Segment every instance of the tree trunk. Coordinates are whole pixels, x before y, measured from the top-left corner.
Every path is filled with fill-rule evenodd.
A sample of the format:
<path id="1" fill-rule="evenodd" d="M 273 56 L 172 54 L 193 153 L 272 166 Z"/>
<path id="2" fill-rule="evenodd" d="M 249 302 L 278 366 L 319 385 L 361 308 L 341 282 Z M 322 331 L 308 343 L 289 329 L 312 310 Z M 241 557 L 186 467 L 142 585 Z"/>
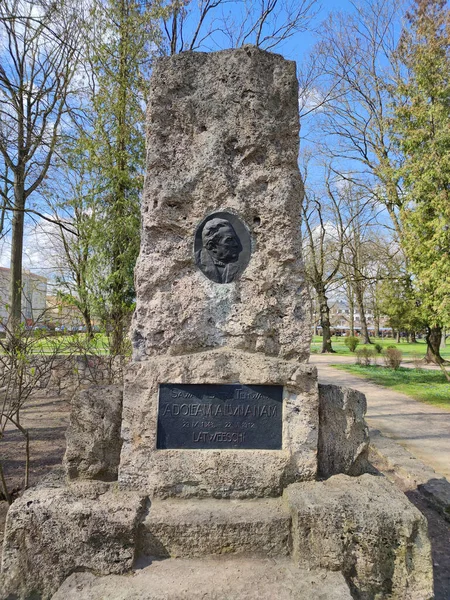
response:
<path id="1" fill-rule="evenodd" d="M 439 326 L 431 327 L 428 326 L 426 336 L 427 347 L 427 351 L 424 359 L 426 363 L 442 364 L 444 361 L 440 354 L 440 346 L 442 335 L 442 327 Z"/>
<path id="2" fill-rule="evenodd" d="M 348 293 L 349 309 L 349 320 L 350 332 L 353 337 L 355 334 L 355 328 L 354 309 L 354 305 L 353 294 L 351 291 Z"/>
<path id="3" fill-rule="evenodd" d="M 396 336 L 396 342 L 399 343 L 400 343 L 401 339 L 401 334 L 400 330 L 398 330 Z"/>
<path id="4" fill-rule="evenodd" d="M 14 210 L 12 221 L 12 239 L 10 269 L 10 321 L 8 329 L 11 336 L 14 336 L 21 322 L 22 310 L 22 290 L 23 286 L 22 279 L 22 262 L 23 246 L 25 197 L 24 188 L 24 173 L 18 170 L 15 172 L 14 197 Z"/>
<path id="5" fill-rule="evenodd" d="M 325 291 L 322 286 L 315 290 L 317 291 L 319 304 L 321 325 L 322 327 L 322 337 L 323 335 L 321 353 L 333 353 L 335 352 L 332 347 L 331 332 L 331 327 L 330 322 L 328 300 L 326 296 Z"/>
<path id="6" fill-rule="evenodd" d="M 411 343 L 416 343 L 416 336 L 415 331 L 411 331 L 410 333 L 410 337 Z"/>
<path id="7" fill-rule="evenodd" d="M 115 313 L 114 312 L 111 316 L 109 342 L 109 350 L 111 356 L 117 356 L 123 353 L 123 349 L 124 338 L 123 333 L 123 315 Z"/>
<path id="8" fill-rule="evenodd" d="M 87 336 L 88 340 L 92 340 L 93 338 L 93 333 L 90 315 L 90 311 L 86 308 L 82 311 L 83 318 L 85 323 Z"/>
<path id="9" fill-rule="evenodd" d="M 377 314 L 374 324 L 375 325 L 376 333 L 377 337 L 381 337 L 380 324 L 380 318 L 379 314 Z"/>
<path id="10" fill-rule="evenodd" d="M 12 504 L 12 500 L 8 490 L 6 481 L 1 461 L 0 462 L 0 483 L 2 484 L 3 494 L 8 504 L 10 505 Z"/>
<path id="11" fill-rule="evenodd" d="M 123 216 L 123 207 L 126 206 L 127 154 L 126 146 L 128 137 L 126 118 L 127 114 L 128 76 L 128 50 L 130 33 L 128 20 L 129 14 L 129 6 L 125 0 L 121 0 L 120 5 L 119 73 L 118 90 L 117 135 L 115 151 L 117 158 L 117 169 L 121 176 L 118 177 L 117 186 L 113 194 L 113 204 L 112 208 L 114 222 L 118 223 Z M 122 354 L 124 345 L 124 325 L 125 313 L 123 309 L 124 277 L 123 269 L 121 240 L 115 239 L 112 248 L 112 265 L 113 279 L 111 299 L 111 308 L 109 317 L 111 332 L 109 339 L 110 352 L 112 356 Z"/>
<path id="12" fill-rule="evenodd" d="M 370 338 L 367 325 L 367 320 L 365 314 L 364 305 L 363 292 L 358 282 L 357 282 L 355 286 L 355 291 L 356 301 L 359 311 L 360 315 L 361 331 L 361 335 L 364 344 L 372 344 Z"/>

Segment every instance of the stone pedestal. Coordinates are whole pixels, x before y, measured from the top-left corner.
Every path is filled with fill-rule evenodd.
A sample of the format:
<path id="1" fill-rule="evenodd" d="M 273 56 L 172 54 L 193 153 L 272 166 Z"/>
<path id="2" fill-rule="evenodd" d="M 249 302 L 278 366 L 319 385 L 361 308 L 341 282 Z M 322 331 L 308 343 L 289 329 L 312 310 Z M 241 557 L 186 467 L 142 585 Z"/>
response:
<path id="1" fill-rule="evenodd" d="M 124 406 L 122 432 L 123 443 L 119 473 L 119 482 L 131 488 L 145 490 L 151 497 L 165 497 L 170 496 L 232 498 L 259 497 L 280 495 L 287 484 L 294 481 L 314 479 L 317 471 L 318 415 L 318 391 L 315 368 L 311 366 L 250 353 L 220 349 L 199 354 L 173 357 L 169 355 L 135 364 L 126 375 L 124 391 Z M 213 449 L 157 449 L 158 385 L 166 383 L 217 384 L 229 383 L 283 385 L 282 430 L 282 448 L 278 450 L 236 449 L 221 450 L 217 446 Z M 197 431 L 202 434 L 201 418 Z"/>

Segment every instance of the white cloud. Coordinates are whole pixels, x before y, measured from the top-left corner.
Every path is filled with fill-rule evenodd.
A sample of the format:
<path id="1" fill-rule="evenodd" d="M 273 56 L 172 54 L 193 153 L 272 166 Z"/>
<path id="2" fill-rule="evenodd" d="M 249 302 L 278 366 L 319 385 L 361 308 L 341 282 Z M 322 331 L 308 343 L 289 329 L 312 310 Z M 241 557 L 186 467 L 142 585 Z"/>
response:
<path id="1" fill-rule="evenodd" d="M 322 93 L 316 88 L 309 88 L 307 89 L 299 89 L 299 108 L 300 114 L 304 114 L 310 112 L 314 110 L 319 111 L 323 110 L 323 104 L 325 99 Z"/>
<path id="2" fill-rule="evenodd" d="M 23 261 L 23 268 L 45 276 L 50 279 L 56 275 L 61 271 L 63 254 L 58 235 L 59 229 L 57 225 L 40 218 L 36 223 L 25 225 L 24 236 Z M 11 233 L 0 241 L 0 266 L 10 268 L 11 244 Z"/>
<path id="3" fill-rule="evenodd" d="M 9 268 L 10 264 L 10 245 L 11 243 L 9 237 L 5 237 L 0 240 L 0 267 Z"/>

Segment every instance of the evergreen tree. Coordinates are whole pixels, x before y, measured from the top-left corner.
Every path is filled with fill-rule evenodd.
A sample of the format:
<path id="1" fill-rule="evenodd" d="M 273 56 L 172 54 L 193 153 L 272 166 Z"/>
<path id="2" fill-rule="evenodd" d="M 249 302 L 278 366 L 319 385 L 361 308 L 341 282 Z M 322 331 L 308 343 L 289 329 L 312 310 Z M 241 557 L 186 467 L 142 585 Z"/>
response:
<path id="1" fill-rule="evenodd" d="M 408 15 L 407 28 L 403 31 L 398 49 L 398 54 L 404 70 L 396 92 L 392 130 L 403 156 L 403 163 L 400 170 L 405 194 L 401 215 L 403 226 L 403 245 L 407 255 L 410 268 L 415 276 L 415 284 L 420 291 L 422 313 L 426 316 L 428 332 L 427 339 L 428 344 L 427 359 L 434 362 L 442 362 L 439 352 L 442 327 L 450 322 L 450 80 L 450 12 L 444 0 L 416 0 L 413 9 Z"/>
<path id="2" fill-rule="evenodd" d="M 97 217 L 89 233 L 91 250 L 90 284 L 95 302 L 95 311 L 100 317 L 108 333 L 111 354 L 123 353 L 129 320 L 134 306 L 134 293 L 133 272 L 139 249 L 140 227 L 140 197 L 143 186 L 145 151 L 144 125 L 145 121 L 145 97 L 147 89 L 151 34 L 151 21 L 145 6 L 134 0 L 109 0 L 94 5 L 93 19 L 95 24 L 94 35 L 89 45 L 92 82 L 89 113 L 91 128 L 78 139 L 79 152 L 86 154 L 90 172 L 91 190 L 90 201 Z"/>

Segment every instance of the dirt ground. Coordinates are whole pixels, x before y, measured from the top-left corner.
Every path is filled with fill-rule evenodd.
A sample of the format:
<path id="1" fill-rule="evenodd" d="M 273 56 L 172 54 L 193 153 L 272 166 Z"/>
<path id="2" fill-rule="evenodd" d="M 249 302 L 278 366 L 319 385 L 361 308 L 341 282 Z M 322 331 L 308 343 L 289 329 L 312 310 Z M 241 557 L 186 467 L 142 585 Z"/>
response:
<path id="1" fill-rule="evenodd" d="M 65 449 L 65 432 L 69 418 L 70 403 L 68 399 L 48 396 L 34 398 L 22 415 L 22 422 L 30 431 L 31 464 L 30 473 L 30 484 L 35 483 L 55 466 L 61 463 Z M 385 473 L 409 498 L 426 517 L 428 521 L 430 538 L 432 543 L 435 586 L 435 600 L 450 600 L 450 523 L 445 520 L 427 504 L 426 500 L 416 491 L 407 490 L 402 481 L 396 479 L 392 473 Z M 24 445 L 19 432 L 9 430 L 0 444 L 0 454 L 6 473 L 9 489 L 16 497 L 23 485 L 24 465 Z M 5 501 L 0 501 L 0 545 L 3 539 L 4 523 L 8 506 Z"/>
<path id="2" fill-rule="evenodd" d="M 30 399 L 21 417 L 21 424 L 28 429 L 30 436 L 30 486 L 35 483 L 55 466 L 61 463 L 65 450 L 66 443 L 65 434 L 69 419 L 70 404 L 69 399 L 48 395 Z M 15 498 L 22 488 L 24 481 L 25 451 L 25 444 L 19 431 L 9 427 L 0 443 L 0 453 L 9 492 Z M 5 501 L 0 501 L 0 544 L 3 538 L 4 523 L 8 506 Z"/>

